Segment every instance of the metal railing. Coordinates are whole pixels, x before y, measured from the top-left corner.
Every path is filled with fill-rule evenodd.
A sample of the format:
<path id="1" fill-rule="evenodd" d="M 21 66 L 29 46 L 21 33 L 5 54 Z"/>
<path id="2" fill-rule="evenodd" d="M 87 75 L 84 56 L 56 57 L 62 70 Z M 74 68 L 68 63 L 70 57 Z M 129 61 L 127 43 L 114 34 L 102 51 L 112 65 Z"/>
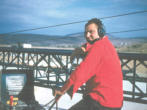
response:
<path id="1" fill-rule="evenodd" d="M 39 86 L 52 88 L 53 87 L 57 85 L 59 86 L 63 85 L 68 78 L 70 74 L 71 71 L 74 70 L 76 64 L 76 66 L 83 60 L 80 58 L 75 58 L 74 62 L 72 63 L 71 64 L 70 57 L 72 50 L 58 49 L 47 49 L 27 48 L 29 49 L 23 48 L 22 48 L 0 47 L 0 64 L 2 67 L 2 69 L 16 68 L 17 69 L 33 69 L 34 71 L 35 85 Z M 119 53 L 123 74 L 124 81 L 124 99 L 141 103 L 147 103 L 147 54 L 135 53 Z M 125 88 L 126 86 L 129 88 Z"/>

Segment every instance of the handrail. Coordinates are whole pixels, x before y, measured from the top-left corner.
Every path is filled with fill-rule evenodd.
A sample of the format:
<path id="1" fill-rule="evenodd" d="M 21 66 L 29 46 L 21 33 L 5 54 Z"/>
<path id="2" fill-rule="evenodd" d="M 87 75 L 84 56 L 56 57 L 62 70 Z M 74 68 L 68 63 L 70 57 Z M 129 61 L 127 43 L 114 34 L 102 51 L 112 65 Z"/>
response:
<path id="1" fill-rule="evenodd" d="M 56 85 L 62 85 L 68 79 L 69 75 L 70 75 L 69 70 L 72 66 L 70 65 L 72 65 L 70 61 L 70 54 L 71 56 L 73 50 L 71 48 L 70 50 L 64 49 L 54 49 L 26 48 L 22 48 L 4 47 L 0 47 L 0 64 L 2 67 L 2 69 L 6 69 L 14 67 L 17 69 L 34 69 L 35 84 L 39 86 L 48 87 L 52 87 Z M 124 81 L 129 81 L 132 87 L 131 92 L 130 90 L 128 91 L 124 90 L 124 94 L 128 95 L 130 96 L 124 96 L 125 100 L 129 100 L 141 103 L 147 103 L 147 91 L 142 90 L 137 84 L 138 82 L 147 85 L 147 53 L 118 53 L 120 60 L 122 68 L 123 73 Z M 82 59 L 80 60 L 79 56 L 76 60 L 76 64 L 74 65 L 78 65 Z M 145 90 L 147 90 L 147 86 L 145 86 Z M 140 71 L 139 66 L 142 66 Z M 76 69 L 75 68 L 74 66 L 72 70 Z M 66 78 L 62 78 L 63 75 Z M 56 78 L 53 81 L 52 78 Z M 144 70 L 142 70 L 143 67 Z M 135 92 L 138 91 L 140 92 Z"/>

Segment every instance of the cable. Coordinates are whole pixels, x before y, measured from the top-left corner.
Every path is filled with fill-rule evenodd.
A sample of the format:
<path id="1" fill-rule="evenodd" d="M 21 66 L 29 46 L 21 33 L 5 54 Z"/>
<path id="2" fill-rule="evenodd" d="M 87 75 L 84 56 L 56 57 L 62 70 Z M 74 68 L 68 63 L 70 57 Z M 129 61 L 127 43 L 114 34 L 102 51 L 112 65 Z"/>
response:
<path id="1" fill-rule="evenodd" d="M 16 31 L 7 33 L 0 34 L 2 35 L 9 34 L 13 34 L 21 32 L 30 31 L 42 29 L 47 28 L 55 27 L 67 25 L 80 23 L 83 22 L 87 22 L 85 21 L 79 21 L 75 22 L 67 23 L 54 25 L 44 27 L 36 28 L 29 29 Z"/>
<path id="2" fill-rule="evenodd" d="M 109 32 L 105 34 L 112 34 L 117 33 L 115 34 L 120 33 L 130 32 L 137 31 L 142 31 L 147 30 L 147 28 L 142 28 L 138 29 L 128 30 L 119 31 L 115 32 Z M 49 40 L 54 40 L 59 39 L 57 40 L 62 39 L 63 39 L 67 38 L 67 36 L 63 36 L 65 37 L 53 38 Z M 76 36 L 68 36 L 68 38 L 73 38 L 78 37 Z"/>
<path id="3" fill-rule="evenodd" d="M 0 35 L 2 35 L 13 34 L 23 32 L 36 30 L 48 28 L 56 27 L 68 25 L 82 23 L 82 22 L 86 22 L 89 20 L 81 20 L 83 21 L 79 21 L 67 23 L 60 24 L 47 26 L 43 27 L 35 28 L 30 29 L 20 30 L 12 32 L 4 33 Z M 136 14 L 143 13 L 147 12 L 147 10 L 143 10 L 143 11 L 129 12 L 131 13 L 121 14 L 113 16 L 103 17 L 98 19 L 105 19 L 117 17 L 131 15 Z"/>
<path id="4" fill-rule="evenodd" d="M 109 34 L 120 33 L 131 32 L 136 31 L 140 31 L 147 30 L 147 28 L 143 28 L 139 29 L 129 30 L 120 31 L 116 32 L 111 32 L 105 34 Z"/>
<path id="5" fill-rule="evenodd" d="M 113 16 L 106 17 L 100 18 L 98 19 L 104 19 L 111 18 L 124 16 L 136 14 L 143 13 L 147 12 L 147 10 L 143 10 L 145 11 L 140 11 L 132 12 L 124 14 L 121 14 Z"/>

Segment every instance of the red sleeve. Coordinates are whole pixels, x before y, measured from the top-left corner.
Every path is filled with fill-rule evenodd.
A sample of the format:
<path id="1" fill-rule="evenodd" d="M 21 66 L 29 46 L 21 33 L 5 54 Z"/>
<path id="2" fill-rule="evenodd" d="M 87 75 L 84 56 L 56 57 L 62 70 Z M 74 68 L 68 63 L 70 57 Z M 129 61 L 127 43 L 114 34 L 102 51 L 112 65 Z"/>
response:
<path id="1" fill-rule="evenodd" d="M 96 68 L 97 69 L 98 69 L 97 67 L 100 62 L 100 56 L 98 55 L 98 51 L 97 46 L 93 47 L 92 47 L 88 53 L 86 57 L 76 69 L 70 76 L 70 77 L 64 87 L 63 85 L 63 88 L 65 88 L 61 90 L 63 90 L 72 85 L 73 85 L 73 95 L 77 90 L 77 89 L 87 81 L 93 76 L 95 75 Z"/>

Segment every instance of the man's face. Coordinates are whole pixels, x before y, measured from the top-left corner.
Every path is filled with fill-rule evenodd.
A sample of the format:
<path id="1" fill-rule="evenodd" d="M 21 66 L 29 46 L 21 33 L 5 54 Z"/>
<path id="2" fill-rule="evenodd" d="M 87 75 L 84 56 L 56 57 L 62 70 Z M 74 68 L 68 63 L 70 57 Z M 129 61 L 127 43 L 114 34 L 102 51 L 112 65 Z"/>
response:
<path id="1" fill-rule="evenodd" d="M 85 37 L 88 42 L 91 42 L 95 40 L 96 39 L 100 38 L 98 34 L 98 28 L 96 24 L 94 23 L 90 24 L 85 28 Z"/>

